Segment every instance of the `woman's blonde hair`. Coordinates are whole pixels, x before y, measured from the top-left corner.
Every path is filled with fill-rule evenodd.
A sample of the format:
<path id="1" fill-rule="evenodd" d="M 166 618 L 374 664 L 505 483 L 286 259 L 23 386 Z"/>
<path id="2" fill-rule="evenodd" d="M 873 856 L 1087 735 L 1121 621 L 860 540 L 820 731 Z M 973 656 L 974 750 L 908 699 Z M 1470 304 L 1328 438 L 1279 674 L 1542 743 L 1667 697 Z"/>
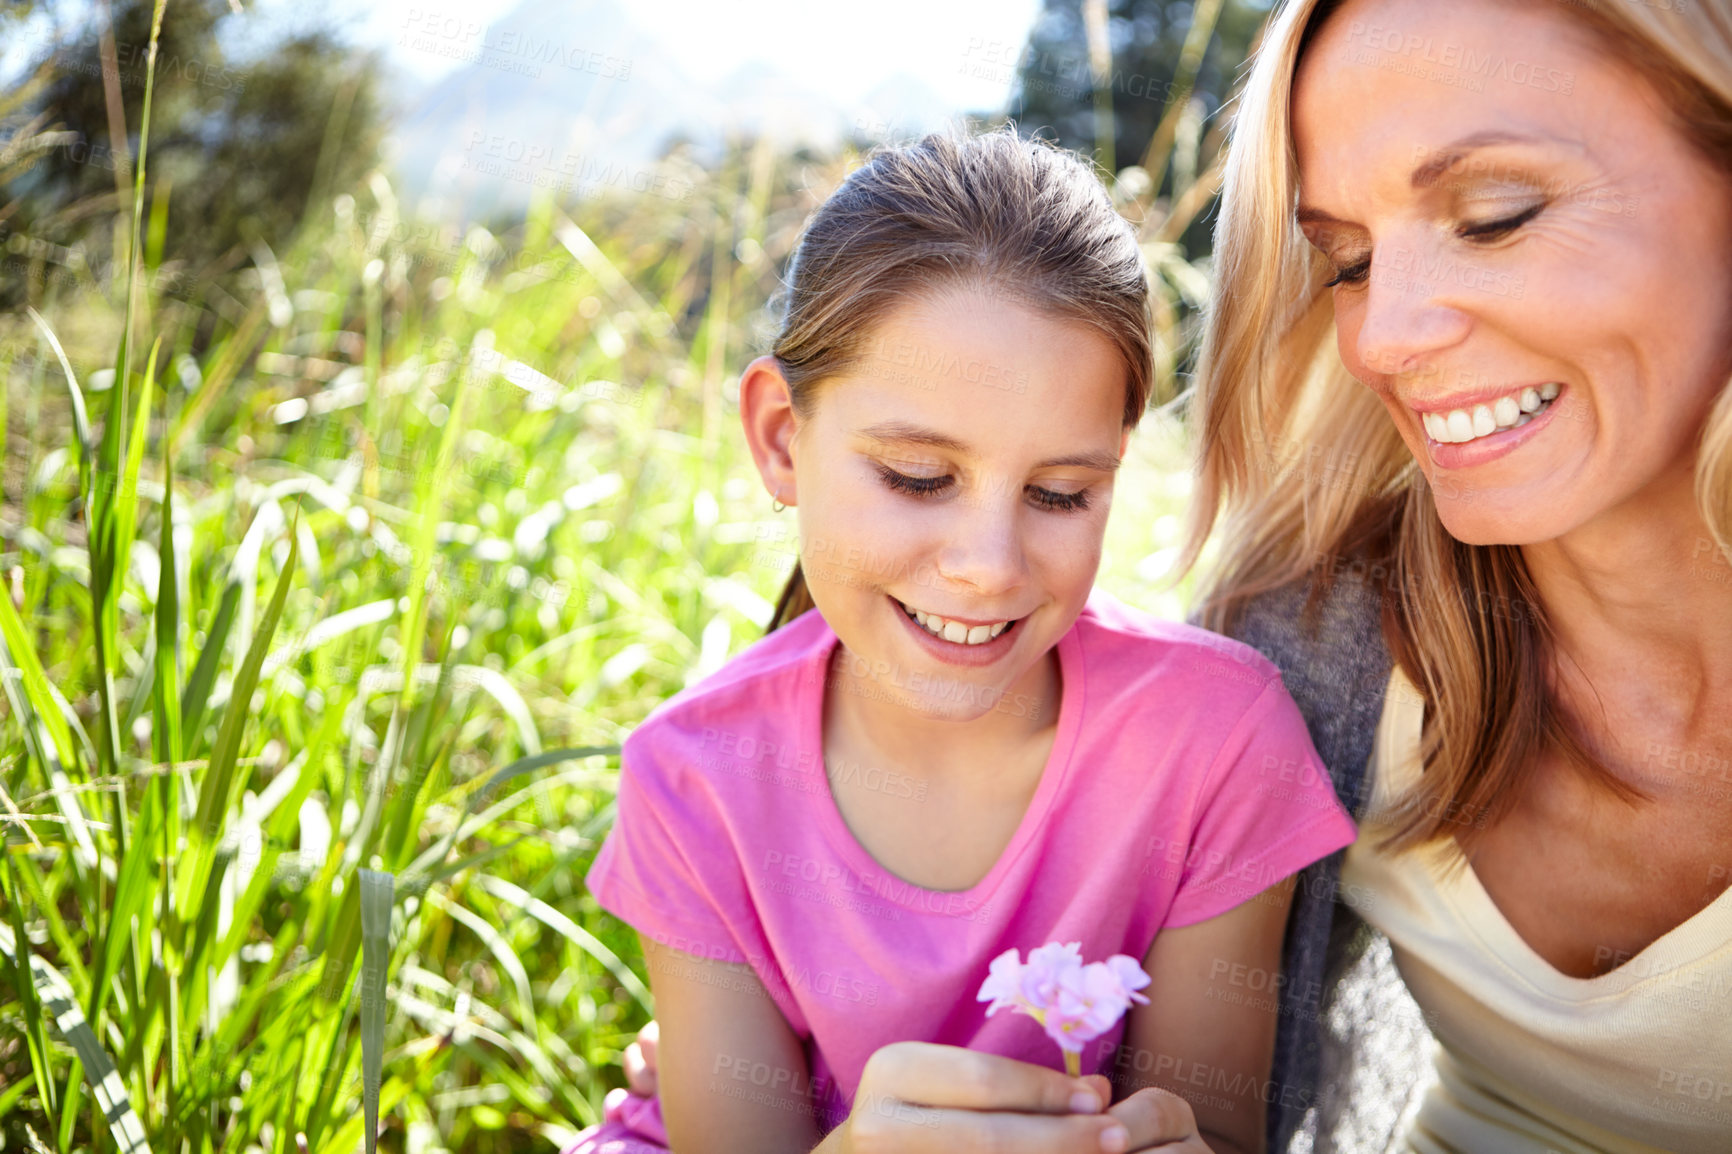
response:
<path id="1" fill-rule="evenodd" d="M 919 295 L 950 287 L 981 287 L 1040 312 L 1098 329 L 1112 342 L 1125 367 L 1124 427 L 1135 427 L 1146 407 L 1153 379 L 1153 328 L 1146 269 L 1134 229 L 1114 208 L 1110 195 L 1086 161 L 1042 141 L 1021 138 L 1009 127 L 975 135 L 933 134 L 905 147 L 880 147 L 844 181 L 807 222 L 788 273 L 781 327 L 771 350 L 787 381 L 796 412 L 809 414 L 820 383 L 857 365 L 886 314 Z M 771 618 L 772 631 L 814 606 L 797 563 Z"/>
<path id="2" fill-rule="evenodd" d="M 1290 124 L 1292 84 L 1301 53 L 1340 0 L 1293 0 L 1275 14 L 1247 78 L 1235 119 L 1216 232 L 1214 296 L 1191 402 L 1198 442 L 1199 476 L 1183 566 L 1196 563 L 1212 530 L 1220 524 L 1219 556 L 1204 579 L 1202 620 L 1213 629 L 1227 630 L 1245 602 L 1263 592 L 1310 577 L 1315 600 L 1342 574 L 1373 582 L 1383 594 L 1383 629 L 1395 659 L 1427 700 L 1424 780 L 1399 808 L 1390 845 L 1406 848 L 1454 837 L 1466 846 L 1506 812 L 1536 751 L 1551 744 L 1615 793 L 1631 800 L 1641 795 L 1594 760 L 1549 697 L 1552 634 L 1518 546 L 1465 544 L 1450 536 L 1437 515 L 1431 488 L 1374 394 L 1347 374 L 1336 349 L 1332 293 L 1322 284 L 1326 262 L 1308 246 L 1295 221 L 1297 171 Z M 1732 171 L 1732 1 L 1702 0 L 1665 7 L 1617 0 L 1533 0 L 1557 3 L 1559 14 L 1581 23 L 1609 53 L 1637 69 L 1666 101 L 1682 134 L 1715 163 Z M 1732 557 L 1732 387 L 1723 388 L 1703 432 L 1694 487 L 1701 511 L 1720 550 Z"/>

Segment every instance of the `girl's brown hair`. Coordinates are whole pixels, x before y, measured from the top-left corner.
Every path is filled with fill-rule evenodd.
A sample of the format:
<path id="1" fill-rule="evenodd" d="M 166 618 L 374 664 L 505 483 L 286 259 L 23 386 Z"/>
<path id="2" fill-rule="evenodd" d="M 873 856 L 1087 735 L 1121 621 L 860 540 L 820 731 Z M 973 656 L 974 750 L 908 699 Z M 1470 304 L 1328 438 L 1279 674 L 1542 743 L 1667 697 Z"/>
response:
<path id="1" fill-rule="evenodd" d="M 1118 348 L 1126 367 L 1125 426 L 1135 426 L 1146 407 L 1152 379 L 1152 324 L 1145 267 L 1136 235 L 1085 161 L 1041 141 L 1021 139 L 1009 128 L 969 137 L 933 134 L 908 147 L 878 149 L 833 193 L 809 220 L 789 271 L 783 322 L 772 349 L 789 387 L 796 413 L 809 414 L 818 382 L 847 370 L 863 355 L 872 332 L 892 309 L 921 294 L 952 287 L 983 288 L 1029 307 L 1100 330 Z M 814 606 L 797 563 L 769 624 L 772 631 Z"/>
<path id="2" fill-rule="evenodd" d="M 1467 545 L 1449 535 L 1437 515 L 1433 491 L 1375 396 L 1348 374 L 1338 355 L 1324 258 L 1311 251 L 1295 221 L 1297 175 L 1290 121 L 1292 84 L 1303 51 L 1341 6 L 1339 0 L 1290 0 L 1275 12 L 1238 104 L 1216 233 L 1213 304 L 1191 401 L 1200 457 L 1193 516 L 1181 570 L 1196 562 L 1217 521 L 1222 527 L 1219 555 L 1204 588 L 1203 624 L 1222 631 L 1256 595 L 1310 577 L 1320 591 L 1335 573 L 1347 570 L 1382 588 L 1385 634 L 1396 661 L 1426 700 L 1423 780 L 1397 807 L 1392 848 L 1449 841 L 1468 847 L 1509 810 L 1538 751 L 1550 745 L 1615 795 L 1634 800 L 1638 792 L 1598 762 L 1557 706 L 1550 692 L 1555 651 L 1552 629 L 1519 547 Z M 1647 81 L 1668 105 L 1678 130 L 1714 164 L 1732 168 L 1732 0 L 1639 6 L 1620 0 L 1558 0 L 1555 10 Z M 1732 556 L 1732 390 L 1723 388 L 1703 431 L 1696 466 L 1697 505 L 1718 546 Z"/>

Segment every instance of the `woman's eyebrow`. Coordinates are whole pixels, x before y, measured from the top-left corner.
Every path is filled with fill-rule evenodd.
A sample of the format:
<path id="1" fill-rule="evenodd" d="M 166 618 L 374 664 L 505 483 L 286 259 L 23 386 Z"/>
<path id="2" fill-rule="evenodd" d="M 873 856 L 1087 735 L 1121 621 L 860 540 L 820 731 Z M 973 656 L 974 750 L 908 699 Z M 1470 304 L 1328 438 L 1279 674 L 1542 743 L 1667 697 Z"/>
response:
<path id="1" fill-rule="evenodd" d="M 1474 152 L 1486 148 L 1501 145 L 1555 143 L 1548 138 L 1511 132 L 1491 130 L 1468 135 L 1446 146 L 1429 160 L 1415 168 L 1410 178 L 1411 186 L 1417 190 L 1432 187 L 1452 168 Z"/>
<path id="2" fill-rule="evenodd" d="M 966 457 L 973 455 L 972 450 L 962 441 L 941 432 L 899 420 L 890 420 L 876 423 L 859 431 L 860 436 L 883 443 L 914 444 L 950 451 Z M 1048 459 L 1039 463 L 1035 468 L 1078 467 L 1111 473 L 1117 471 L 1121 460 L 1114 454 L 1102 452 L 1085 452 Z"/>
<path id="3" fill-rule="evenodd" d="M 1409 180 L 1412 187 L 1421 190 L 1433 187 L 1453 168 L 1477 150 L 1508 144 L 1557 144 L 1561 142 L 1553 138 L 1503 131 L 1489 130 L 1467 135 L 1445 146 L 1413 170 Z M 1321 209 L 1300 202 L 1296 209 L 1296 222 L 1302 225 L 1312 223 L 1353 227 L 1350 222 L 1344 221 Z"/>
<path id="4" fill-rule="evenodd" d="M 1343 224 L 1347 223 L 1327 212 L 1301 203 L 1296 209 L 1296 221 L 1301 224 L 1312 223 L 1335 224 Z"/>

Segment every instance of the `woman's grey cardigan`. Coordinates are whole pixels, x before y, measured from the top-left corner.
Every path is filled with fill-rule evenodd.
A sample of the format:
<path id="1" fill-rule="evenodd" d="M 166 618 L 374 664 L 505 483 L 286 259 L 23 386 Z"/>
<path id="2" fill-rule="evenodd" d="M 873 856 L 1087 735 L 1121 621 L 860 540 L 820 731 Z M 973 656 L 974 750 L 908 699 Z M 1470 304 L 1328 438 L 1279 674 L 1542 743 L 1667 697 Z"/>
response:
<path id="1" fill-rule="evenodd" d="M 1290 915 L 1283 956 L 1280 1015 L 1271 1082 L 1263 1096 L 1269 1107 L 1269 1150 L 1274 1154 L 1318 1154 L 1332 1150 L 1384 1150 L 1429 1070 L 1429 1034 L 1390 963 L 1388 946 L 1337 899 L 1341 851 L 1301 871 Z M 1285 685 L 1297 704 L 1341 800 L 1357 820 L 1368 794 L 1366 771 L 1393 661 L 1381 634 L 1379 588 L 1343 573 L 1311 615 L 1304 612 L 1310 584 L 1306 580 L 1257 597 L 1243 609 L 1230 634 L 1260 651 L 1279 668 Z"/>

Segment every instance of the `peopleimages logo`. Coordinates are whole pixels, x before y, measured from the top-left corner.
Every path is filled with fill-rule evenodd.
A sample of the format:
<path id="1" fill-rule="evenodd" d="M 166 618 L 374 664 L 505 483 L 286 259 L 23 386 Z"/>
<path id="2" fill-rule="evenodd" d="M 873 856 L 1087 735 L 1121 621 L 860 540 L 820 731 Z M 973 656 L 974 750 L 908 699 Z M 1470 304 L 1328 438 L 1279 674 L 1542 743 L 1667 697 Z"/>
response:
<path id="1" fill-rule="evenodd" d="M 1411 291 L 1433 293 L 1441 286 L 1451 284 L 1470 290 L 1520 300 L 1525 293 L 1525 278 L 1519 274 L 1468 264 L 1448 258 L 1405 249 L 1397 249 L 1384 269 L 1374 272 L 1373 279 L 1385 284 L 1399 292 Z"/>
<path id="2" fill-rule="evenodd" d="M 874 692 L 878 687 L 887 686 L 905 695 L 958 708 L 987 709 L 1017 717 L 1037 718 L 1041 710 L 1040 699 L 1026 694 L 1009 692 L 1001 687 L 969 682 L 920 669 L 904 669 L 899 663 L 882 660 L 871 661 L 838 645 L 830 663 L 830 679 L 844 691 L 885 700 L 898 700 L 897 695 L 886 692 Z"/>
<path id="3" fill-rule="evenodd" d="M 780 891 L 805 900 L 898 920 L 903 912 L 934 915 L 982 922 L 990 917 L 990 906 L 961 892 L 927 890 L 888 873 L 857 873 L 836 863 L 779 851 L 767 851 L 762 866 L 763 877 Z"/>
<path id="4" fill-rule="evenodd" d="M 1566 95 L 1573 94 L 1575 74 L 1492 52 L 1479 52 L 1470 47 L 1360 21 L 1352 21 L 1349 26 L 1349 40 L 1369 50 L 1396 57 L 1417 75 L 1443 80 L 1453 73 L 1475 91 L 1482 91 L 1485 81 L 1496 80 Z M 1424 65 L 1436 70 L 1428 73 L 1419 71 Z M 1378 63 L 1374 60 L 1362 60 L 1366 63 Z"/>

